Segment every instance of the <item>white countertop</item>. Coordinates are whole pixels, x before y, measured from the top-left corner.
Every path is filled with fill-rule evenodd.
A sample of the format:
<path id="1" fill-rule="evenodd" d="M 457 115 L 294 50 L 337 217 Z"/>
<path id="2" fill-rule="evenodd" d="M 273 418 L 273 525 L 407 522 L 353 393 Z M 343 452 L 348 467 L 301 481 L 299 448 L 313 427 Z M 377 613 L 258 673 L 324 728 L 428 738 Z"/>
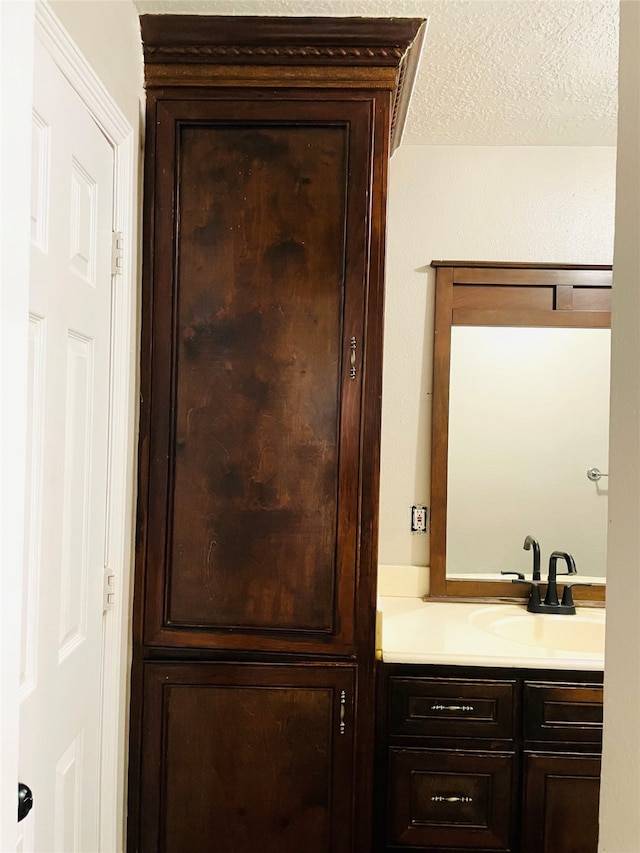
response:
<path id="1" fill-rule="evenodd" d="M 453 602 L 425 602 L 419 598 L 381 596 L 379 600 L 378 649 L 385 662 L 517 667 L 602 671 L 604 667 L 604 642 L 605 608 L 578 608 L 575 616 L 530 614 L 524 606 Z"/>

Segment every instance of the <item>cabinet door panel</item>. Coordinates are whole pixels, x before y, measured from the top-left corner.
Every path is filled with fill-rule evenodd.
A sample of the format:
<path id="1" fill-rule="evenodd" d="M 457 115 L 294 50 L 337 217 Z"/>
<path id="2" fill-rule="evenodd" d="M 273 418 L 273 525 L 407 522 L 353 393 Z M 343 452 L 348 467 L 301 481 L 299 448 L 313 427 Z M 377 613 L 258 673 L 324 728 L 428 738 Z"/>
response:
<path id="1" fill-rule="evenodd" d="M 330 631 L 333 626 L 333 571 L 337 525 L 338 433 L 343 275 L 344 193 L 347 169 L 344 127 L 183 126 L 180 139 L 176 384 L 176 452 L 173 471 L 171 565 L 167 620 L 173 624 L 252 626 Z"/>
<path id="2" fill-rule="evenodd" d="M 269 853 L 340 853 L 351 849 L 350 793 L 352 778 L 354 668 L 348 667 L 308 667 L 238 664 L 149 664 L 145 665 L 139 853 L 180 853 L 203 850 L 237 851 L 254 850 Z"/>
<path id="3" fill-rule="evenodd" d="M 145 621 L 145 642 L 160 645 L 349 651 L 353 648 L 362 337 L 366 299 L 367 189 L 370 155 L 370 104 L 356 101 L 314 104 L 251 102 L 161 103 L 158 112 L 156 149 L 176 154 L 159 157 L 156 178 L 155 251 L 153 279 L 152 381 L 146 574 L 149 597 Z M 351 370 L 351 338 L 355 340 L 355 377 Z"/>
<path id="4" fill-rule="evenodd" d="M 600 775 L 600 757 L 571 754 L 546 755 L 529 753 L 525 755 L 525 778 L 522 853 L 593 853 L 597 852 Z"/>

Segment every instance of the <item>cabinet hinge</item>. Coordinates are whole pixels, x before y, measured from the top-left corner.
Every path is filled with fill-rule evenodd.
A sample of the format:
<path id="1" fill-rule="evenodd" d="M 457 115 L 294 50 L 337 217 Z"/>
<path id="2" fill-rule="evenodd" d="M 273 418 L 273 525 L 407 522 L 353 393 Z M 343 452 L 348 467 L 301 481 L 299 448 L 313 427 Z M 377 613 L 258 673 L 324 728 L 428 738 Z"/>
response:
<path id="1" fill-rule="evenodd" d="M 111 269 L 112 275 L 122 275 L 123 271 L 124 253 L 124 240 L 123 233 L 119 231 L 114 231 L 112 234 L 112 251 L 111 255 L 112 261 L 112 265 Z"/>
<path id="2" fill-rule="evenodd" d="M 112 570 L 105 568 L 103 578 L 103 611 L 107 611 L 112 609 L 115 603 L 116 587 L 116 577 Z"/>

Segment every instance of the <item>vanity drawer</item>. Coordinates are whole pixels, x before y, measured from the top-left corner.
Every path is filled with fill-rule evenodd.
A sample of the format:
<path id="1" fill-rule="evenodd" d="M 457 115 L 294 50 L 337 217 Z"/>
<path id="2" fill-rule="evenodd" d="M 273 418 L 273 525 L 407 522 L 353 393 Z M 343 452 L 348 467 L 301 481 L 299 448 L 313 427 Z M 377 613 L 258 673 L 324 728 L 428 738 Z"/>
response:
<path id="1" fill-rule="evenodd" d="M 390 682 L 389 730 L 391 736 L 399 736 L 512 739 L 514 730 L 515 681 L 490 681 L 443 678 L 413 678 L 391 677 Z"/>
<path id="2" fill-rule="evenodd" d="M 441 750 L 391 748 L 389 752 L 388 844 L 436 850 L 509 850 L 512 830 L 511 816 L 513 812 L 511 799 L 514 768 L 514 754 L 497 752 L 465 752 Z"/>
<path id="3" fill-rule="evenodd" d="M 524 682 L 524 698 L 525 740 L 538 742 L 602 744 L 603 705 L 603 685 L 568 684 Z"/>

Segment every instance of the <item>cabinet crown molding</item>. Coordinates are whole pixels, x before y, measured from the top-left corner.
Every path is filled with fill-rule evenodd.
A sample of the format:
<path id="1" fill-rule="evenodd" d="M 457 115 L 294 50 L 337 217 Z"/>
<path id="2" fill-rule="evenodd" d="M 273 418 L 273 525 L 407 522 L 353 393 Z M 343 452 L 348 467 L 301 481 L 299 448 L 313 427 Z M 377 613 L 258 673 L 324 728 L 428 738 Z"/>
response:
<path id="1" fill-rule="evenodd" d="M 311 60 L 325 64 L 384 64 L 396 66 L 413 44 L 425 21 L 419 18 L 409 19 L 290 17 L 167 15 L 142 15 L 141 22 L 145 61 L 149 63 L 168 61 L 267 64 L 274 62 L 295 64 Z"/>
<path id="2" fill-rule="evenodd" d="M 385 89 L 392 92 L 391 151 L 400 144 L 426 29 L 426 20 L 421 18 L 371 18 L 166 15 L 142 15 L 140 19 L 144 53 L 146 87 L 228 85 L 231 78 L 235 86 L 306 87 L 361 88 Z M 296 76 L 295 68 L 307 68 L 302 76 Z M 220 73 L 226 67 L 230 73 Z M 310 74 L 311 69 L 322 73 Z"/>

